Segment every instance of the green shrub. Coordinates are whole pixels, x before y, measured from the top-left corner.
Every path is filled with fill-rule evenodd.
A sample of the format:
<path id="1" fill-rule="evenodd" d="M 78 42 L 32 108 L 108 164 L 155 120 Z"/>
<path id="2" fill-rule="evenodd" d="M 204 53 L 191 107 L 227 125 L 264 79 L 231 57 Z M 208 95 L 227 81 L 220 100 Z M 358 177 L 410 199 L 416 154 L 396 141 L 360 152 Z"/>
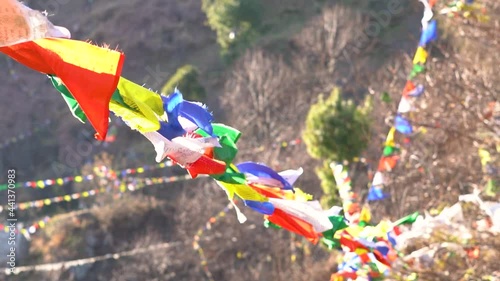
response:
<path id="1" fill-rule="evenodd" d="M 260 0 L 202 0 L 202 9 L 207 16 L 208 24 L 217 34 L 217 41 L 221 49 L 221 53 L 223 57 L 229 60 L 234 59 L 238 54 L 255 40 L 259 33 L 262 11 Z"/>
<path id="2" fill-rule="evenodd" d="M 364 107 L 358 106 L 351 100 L 342 100 L 340 89 L 334 89 L 331 94 L 325 101 L 321 95 L 319 102 L 311 106 L 306 121 L 306 128 L 303 135 L 304 140 L 307 146 L 308 153 L 314 158 L 332 161 L 341 161 L 346 160 L 350 161 L 354 158 L 359 156 L 362 151 L 367 147 L 370 135 L 369 133 L 370 125 L 368 116 L 368 112 L 371 101 L 368 99 Z"/>
<path id="3" fill-rule="evenodd" d="M 341 162 L 345 160 L 352 161 L 355 157 L 359 157 L 364 150 L 368 146 L 370 125 L 368 114 L 371 109 L 371 98 L 367 98 L 363 106 L 358 106 L 351 100 L 342 100 L 340 89 L 334 89 L 330 95 L 325 101 L 321 95 L 318 102 L 311 107 L 306 120 L 306 126 L 303 136 L 304 141 L 306 144 L 308 153 L 314 158 L 322 160 L 324 164 L 316 169 L 316 173 L 321 182 L 321 187 L 323 191 L 323 195 L 320 202 L 326 207 L 338 204 L 338 191 L 332 171 L 329 165 L 332 161 Z"/>
<path id="4" fill-rule="evenodd" d="M 190 65 L 185 65 L 177 69 L 176 73 L 165 83 L 161 91 L 163 93 L 167 95 L 171 94 L 176 88 L 181 92 L 186 99 L 190 100 L 201 101 L 205 99 L 206 93 L 204 87 L 200 84 L 198 80 L 199 72 L 194 66 Z"/>

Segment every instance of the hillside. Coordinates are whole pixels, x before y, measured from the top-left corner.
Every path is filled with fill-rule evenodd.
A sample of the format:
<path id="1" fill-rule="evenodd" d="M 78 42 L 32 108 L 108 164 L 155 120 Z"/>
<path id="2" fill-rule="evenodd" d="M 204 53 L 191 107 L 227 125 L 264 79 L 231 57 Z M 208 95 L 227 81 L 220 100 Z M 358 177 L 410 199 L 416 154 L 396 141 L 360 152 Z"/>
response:
<path id="1" fill-rule="evenodd" d="M 212 179 L 184 180 L 185 170 L 179 167 L 154 166 L 155 151 L 143 136 L 130 130 L 113 115 L 112 122 L 117 130 L 116 141 L 104 144 L 92 140 L 93 128 L 73 118 L 64 101 L 46 78 L 3 56 L 0 60 L 3 88 L 0 92 L 0 119 L 1 143 L 10 143 L 0 150 L 2 171 L 15 167 L 18 182 L 82 175 L 94 178 L 41 189 L 22 188 L 17 194 L 18 202 L 46 199 L 95 189 L 98 194 L 84 198 L 72 198 L 40 208 L 33 206 L 17 213 L 25 225 L 37 224 L 36 232 L 28 236 L 28 254 L 17 266 L 53 263 L 103 256 L 112 253 L 125 254 L 78 266 L 24 272 L 17 276 L 1 276 L 10 280 L 261 280 L 328 280 L 337 269 L 340 251 L 330 251 L 287 231 L 262 227 L 262 215 L 242 208 L 249 221 L 240 224 L 224 193 Z M 199 0 L 173 1 L 126 1 L 74 0 L 59 4 L 55 2 L 25 1 L 32 9 L 47 10 L 51 22 L 71 29 L 72 37 L 123 51 L 126 57 L 122 76 L 158 92 L 178 68 L 186 64 L 194 65 L 200 72 L 200 81 L 207 93 L 206 103 L 217 121 L 238 128 L 242 132 L 236 162 L 249 161 L 263 162 L 278 171 L 301 167 L 305 170 L 296 185 L 319 200 L 323 194 L 315 170 L 322 162 L 309 156 L 302 137 L 310 107 L 319 100 L 319 96 L 340 87 L 343 96 L 360 104 L 367 95 L 373 98 L 369 145 L 361 156 L 371 168 L 377 165 L 411 67 L 421 30 L 422 4 L 417 1 L 399 1 L 400 13 L 391 14 L 386 24 L 380 25 L 380 17 L 387 9 L 386 1 L 341 1 L 265 0 L 260 36 L 233 61 L 228 62 L 221 58 L 216 35 L 209 27 Z M 436 214 L 457 202 L 459 196 L 480 190 L 484 201 L 499 202 L 498 188 L 485 197 L 489 179 L 499 182 L 500 152 L 500 79 L 497 74 L 500 27 L 500 4 L 493 0 L 478 1 L 490 17 L 487 23 L 459 16 L 436 15 L 440 38 L 432 45 L 425 72 L 416 79 L 425 86 L 425 93 L 413 101 L 411 117 L 416 132 L 408 138 L 399 137 L 399 163 L 386 179 L 386 190 L 391 198 L 370 203 L 374 223 L 386 218 L 394 220 L 416 211 Z M 426 240 L 412 241 L 401 251 L 408 255 L 419 249 L 442 243 L 457 243 L 464 247 L 483 246 L 478 257 L 456 260 L 436 256 L 433 266 L 414 267 L 398 264 L 388 280 L 403 280 L 418 275 L 421 280 L 500 280 L 494 261 L 500 257 L 500 235 L 478 226 L 486 216 L 470 204 L 461 202 L 464 218 L 454 221 L 442 232 L 436 231 Z M 353 169 L 353 189 L 365 199 L 369 182 L 365 166 L 351 165 Z M 473 238 L 461 245 L 461 237 L 452 235 L 463 224 Z M 479 155 L 479 148 L 490 153 L 490 165 L 486 166 Z M 382 28 L 366 38 L 366 28 L 374 23 Z M 33 131 L 29 137 L 12 141 L 13 137 Z M 435 11 L 446 7 L 447 2 L 439 1 Z M 112 172 L 102 176 L 95 168 Z M 42 227 L 37 221 L 50 218 Z M 0 182 L 8 180 L 3 172 Z M 150 245 L 164 245 L 155 249 Z"/>

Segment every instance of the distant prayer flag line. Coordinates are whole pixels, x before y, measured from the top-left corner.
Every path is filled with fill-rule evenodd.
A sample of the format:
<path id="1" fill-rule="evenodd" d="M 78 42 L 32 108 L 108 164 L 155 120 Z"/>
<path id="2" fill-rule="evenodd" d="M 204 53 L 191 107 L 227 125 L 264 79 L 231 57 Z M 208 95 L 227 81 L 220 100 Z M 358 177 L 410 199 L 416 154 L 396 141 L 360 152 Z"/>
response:
<path id="1" fill-rule="evenodd" d="M 438 36 L 437 22 L 433 17 L 432 7 L 436 4 L 427 0 L 419 0 L 425 7 L 422 19 L 422 30 L 420 40 L 413 59 L 413 69 L 407 81 L 403 90 L 396 114 L 394 118 L 394 123 L 389 132 L 384 146 L 382 155 L 379 160 L 378 167 L 368 193 L 367 200 L 372 201 L 383 200 L 391 195 L 383 191 L 385 183 L 383 173 L 391 170 L 395 168 L 400 157 L 396 155 L 399 149 L 394 141 L 395 132 L 409 136 L 415 132 L 410 120 L 405 117 L 405 114 L 414 110 L 411 99 L 421 96 L 424 91 L 424 85 L 415 85 L 412 81 L 413 78 L 425 70 L 425 65 L 429 55 L 426 49 L 432 41 L 437 40 Z"/>
<path id="2" fill-rule="evenodd" d="M 100 177 L 94 174 L 89 175 L 80 175 L 40 180 L 23 182 L 19 182 L 15 184 L 15 188 L 22 187 L 26 187 L 43 189 L 43 188 L 52 186 L 57 185 L 61 186 L 70 182 L 81 182 L 90 181 Z M 147 171 L 151 171 L 168 167 L 174 166 L 173 162 L 169 160 L 160 163 L 152 165 L 145 165 L 140 167 L 124 169 L 115 174 L 122 176 L 137 174 L 141 174 Z M 9 184 L 0 184 L 0 190 L 6 190 Z"/>
<path id="3" fill-rule="evenodd" d="M 84 198 L 92 197 L 102 193 L 112 193 L 119 194 L 144 188 L 150 186 L 160 184 L 189 180 L 193 179 L 188 175 L 181 176 L 160 177 L 144 178 L 136 178 L 133 182 L 121 185 L 119 189 L 101 187 L 81 192 L 54 197 L 24 202 L 17 203 L 17 206 L 20 211 L 32 208 L 40 208 L 54 204 L 64 202 L 68 202 L 79 199 Z M 8 208 L 6 206 L 0 206 L 0 212 Z"/>
<path id="4" fill-rule="evenodd" d="M 29 138 L 42 131 L 49 127 L 52 123 L 51 120 L 45 120 L 41 125 L 37 126 L 31 130 L 26 131 L 17 135 L 18 136 L 12 137 L 2 143 L 0 143 L 0 149 L 2 149 L 6 148 L 11 145 Z"/>

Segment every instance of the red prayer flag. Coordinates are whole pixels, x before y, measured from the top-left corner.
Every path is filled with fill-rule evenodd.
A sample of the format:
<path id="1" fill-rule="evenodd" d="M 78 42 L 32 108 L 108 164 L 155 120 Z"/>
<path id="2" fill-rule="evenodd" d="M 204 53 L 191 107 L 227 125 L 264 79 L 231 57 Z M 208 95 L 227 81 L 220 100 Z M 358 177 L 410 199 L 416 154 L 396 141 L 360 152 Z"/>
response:
<path id="1" fill-rule="evenodd" d="M 213 148 L 207 148 L 205 154 L 200 157 L 200 158 L 191 164 L 187 165 L 185 167 L 192 178 L 196 178 L 199 174 L 216 175 L 220 174 L 224 174 L 226 169 L 226 162 L 219 160 L 213 158 Z"/>
<path id="2" fill-rule="evenodd" d="M 123 65 L 124 57 L 122 53 L 105 48 L 99 47 L 86 42 L 60 38 L 44 38 L 4 47 L 0 47 L 0 51 L 29 68 L 47 74 L 58 76 L 78 102 L 90 122 L 97 132 L 96 136 L 97 140 L 104 140 L 107 134 L 109 113 L 109 102 L 117 86 Z"/>
<path id="3" fill-rule="evenodd" d="M 280 226 L 285 229 L 303 236 L 307 238 L 312 244 L 317 244 L 321 235 L 320 233 L 316 233 L 312 225 L 296 217 L 290 215 L 283 211 L 279 209 L 275 209 L 273 215 L 268 216 L 268 220 L 273 223 Z"/>

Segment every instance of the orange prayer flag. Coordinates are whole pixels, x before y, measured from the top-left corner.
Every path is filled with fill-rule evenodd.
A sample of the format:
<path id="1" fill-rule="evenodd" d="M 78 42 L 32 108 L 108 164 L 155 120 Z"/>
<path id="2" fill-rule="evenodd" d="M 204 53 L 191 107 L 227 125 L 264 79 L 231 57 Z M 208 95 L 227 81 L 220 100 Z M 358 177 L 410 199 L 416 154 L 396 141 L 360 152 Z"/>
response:
<path id="1" fill-rule="evenodd" d="M 383 157 L 380 159 L 377 171 L 389 171 L 395 168 L 397 161 L 400 158 L 397 156 L 390 156 L 388 157 Z"/>
<path id="2" fill-rule="evenodd" d="M 97 132 L 96 136 L 97 140 L 104 140 L 108 129 L 109 103 L 112 95 L 116 89 L 120 76 L 125 56 L 120 52 L 96 46 L 86 42 L 68 39 L 56 38 L 44 38 L 5 47 L 0 47 L 0 51 L 22 64 L 34 70 L 47 74 L 58 76 L 78 102 L 90 122 Z"/>
<path id="3" fill-rule="evenodd" d="M 403 92 L 403 96 L 406 97 L 407 97 L 409 93 L 413 91 L 413 90 L 417 88 L 416 87 L 413 82 L 408 80 L 404 88 Z"/>

